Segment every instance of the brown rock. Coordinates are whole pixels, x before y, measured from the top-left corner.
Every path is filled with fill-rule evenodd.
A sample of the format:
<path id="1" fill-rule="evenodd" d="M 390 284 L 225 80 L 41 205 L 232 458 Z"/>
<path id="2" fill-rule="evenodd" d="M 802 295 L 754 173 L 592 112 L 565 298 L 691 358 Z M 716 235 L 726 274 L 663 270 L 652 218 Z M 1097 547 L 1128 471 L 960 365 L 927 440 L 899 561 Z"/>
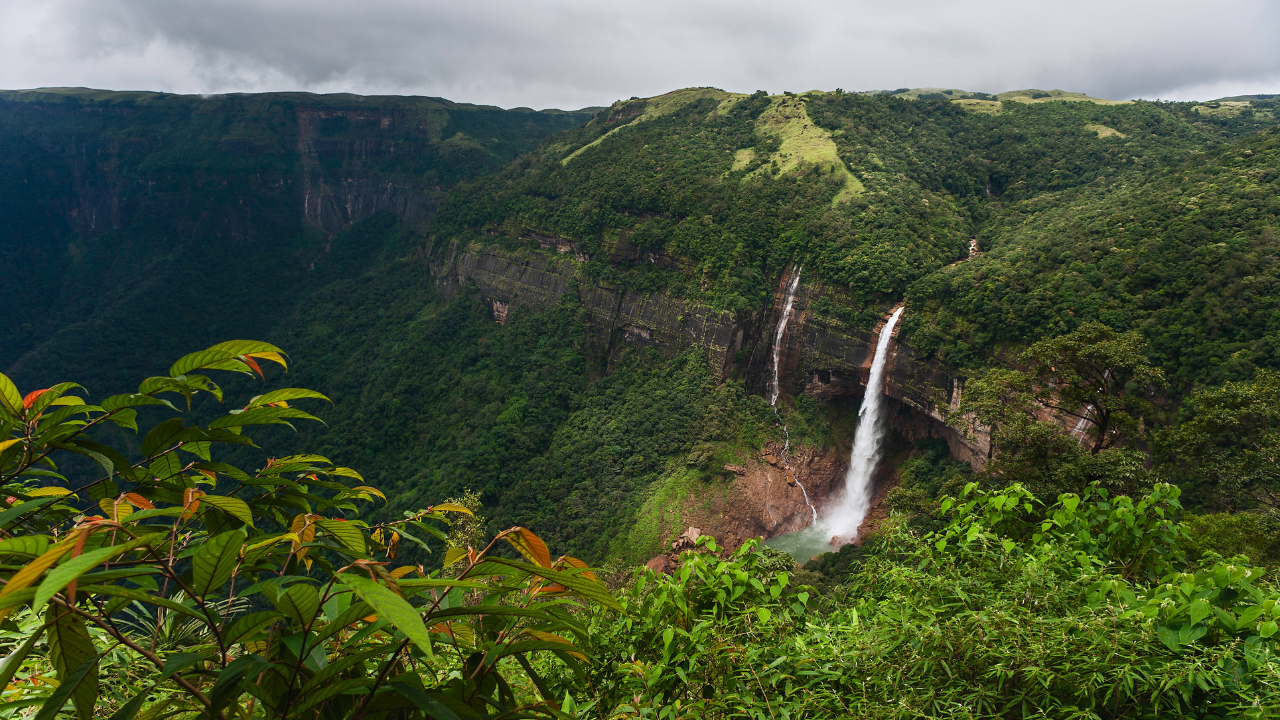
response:
<path id="1" fill-rule="evenodd" d="M 695 548 L 697 538 L 701 536 L 702 532 L 698 527 L 689 527 L 683 534 L 672 543 L 672 551 L 679 552 Z"/>
<path id="2" fill-rule="evenodd" d="M 723 469 L 727 472 L 731 472 L 739 476 L 742 476 L 746 474 L 746 470 L 743 466 L 734 464 L 726 464 Z"/>
<path id="3" fill-rule="evenodd" d="M 670 556 L 664 554 L 656 556 L 648 561 L 645 566 L 649 569 L 658 574 L 671 574 L 675 568 L 676 565 Z"/>

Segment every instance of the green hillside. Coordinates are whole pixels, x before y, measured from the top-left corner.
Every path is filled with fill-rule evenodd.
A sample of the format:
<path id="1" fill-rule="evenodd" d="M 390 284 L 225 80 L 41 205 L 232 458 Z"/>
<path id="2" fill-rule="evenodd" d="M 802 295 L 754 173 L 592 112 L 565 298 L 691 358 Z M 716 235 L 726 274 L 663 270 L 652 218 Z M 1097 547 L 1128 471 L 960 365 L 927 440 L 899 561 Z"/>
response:
<path id="1" fill-rule="evenodd" d="M 1245 96 L 1206 103 L 1113 102 L 1055 89 L 981 93 L 947 88 L 750 94 L 695 87 L 576 112 L 478 107 L 439 99 L 284 93 L 202 97 L 57 88 L 0 92 L 0 563 L 0 718 L 498 719 L 503 718 L 1270 718 L 1280 713 L 1280 472 L 1280 125 L 1274 97 Z M 870 513 L 855 542 L 797 560 L 756 540 L 804 527 L 840 496 L 881 327 L 895 307 L 906 307 L 884 356 L 882 445 Z"/>
<path id="2" fill-rule="evenodd" d="M 702 452 L 728 463 L 779 437 L 760 398 L 770 309 L 779 275 L 794 262 L 826 290 L 809 311 L 858 333 L 895 301 L 909 304 L 902 335 L 924 358 L 964 377 L 1038 339 L 1070 332 L 1089 320 L 1140 331 L 1178 398 L 1194 386 L 1251 378 L 1255 368 L 1277 366 L 1267 278 L 1274 274 L 1274 120 L 1266 113 L 1205 114 L 1206 104 L 1094 103 L 1062 92 L 940 99 L 927 92 L 745 95 L 704 88 L 627 101 L 593 113 L 502 111 L 433 99 L 285 94 L 200 97 L 71 90 L 10 92 L 0 102 L 11 202 L 4 258 L 15 283 L 6 285 L 5 371 L 25 387 L 74 376 L 96 389 L 163 368 L 162 358 L 225 337 L 267 337 L 296 353 L 299 381 L 335 399 L 326 428 L 276 442 L 316 447 L 398 489 L 389 514 L 429 497 L 479 491 L 494 528 L 522 521 L 588 558 L 653 553 L 661 539 L 629 540 L 652 500 L 685 485 L 686 459 Z M 730 383 L 697 352 L 644 351 L 590 329 L 600 293 L 630 290 L 700 312 L 728 311 L 747 331 L 746 345 L 731 358 Z M 497 325 L 482 291 L 465 290 L 455 302 L 439 275 L 447 258 L 467 247 L 489 247 L 530 264 L 546 261 L 578 289 L 539 309 L 513 307 L 507 325 Z M 815 444 L 839 447 L 846 407 L 798 394 L 784 408 L 790 426 Z M 708 484 L 691 494 L 720 493 L 714 461 L 695 461 Z M 568 265 L 538 237 L 570 244 L 579 256 Z M 548 496 L 567 504 L 548 515 L 536 501 Z M 217 298 L 218 312 L 203 313 L 201 298 Z M 983 253 L 966 261 L 971 236 Z"/>

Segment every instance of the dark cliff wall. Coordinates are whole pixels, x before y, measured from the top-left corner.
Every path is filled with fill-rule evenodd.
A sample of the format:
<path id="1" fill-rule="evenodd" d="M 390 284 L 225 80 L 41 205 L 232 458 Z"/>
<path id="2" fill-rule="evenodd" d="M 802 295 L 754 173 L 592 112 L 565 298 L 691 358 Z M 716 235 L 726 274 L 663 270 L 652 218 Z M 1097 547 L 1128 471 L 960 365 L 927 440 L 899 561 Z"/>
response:
<path id="1" fill-rule="evenodd" d="M 99 385 L 115 379 L 102 373 L 107 360 L 125 379 L 160 370 L 166 358 L 231 337 L 265 337 L 296 301 L 318 285 L 405 252 L 406 237 L 431 219 L 441 195 L 453 184 L 491 170 L 532 149 L 548 134 L 576 127 L 591 117 L 590 113 L 513 111 L 452 103 L 441 99 L 285 93 L 209 97 L 77 89 L 0 92 L 0 245 L 0 370 L 36 387 L 73 377 Z M 355 224 L 377 218 L 376 232 L 360 229 L 354 242 L 348 235 Z M 200 311 L 205 304 L 218 309 L 208 317 Z"/>

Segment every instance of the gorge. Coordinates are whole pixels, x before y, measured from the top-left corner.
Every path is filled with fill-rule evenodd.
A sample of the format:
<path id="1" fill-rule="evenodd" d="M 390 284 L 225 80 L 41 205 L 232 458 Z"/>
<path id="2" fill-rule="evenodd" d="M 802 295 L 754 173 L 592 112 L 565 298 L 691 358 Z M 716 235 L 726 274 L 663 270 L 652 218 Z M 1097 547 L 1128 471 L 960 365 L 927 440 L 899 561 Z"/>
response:
<path id="1" fill-rule="evenodd" d="M 907 305 L 884 363 L 885 418 L 895 467 L 921 443 L 941 442 L 950 458 L 980 470 L 995 451 L 986 430 L 971 420 L 962 432 L 944 421 L 966 401 L 965 385 L 1002 352 L 1095 318 L 1148 333 L 1157 360 L 1185 387 L 1200 377 L 1236 377 L 1269 360 L 1266 250 L 1274 241 L 1265 201 L 1246 224 L 1223 224 L 1199 210 L 1210 175 L 1247 195 L 1269 184 L 1271 111 L 1209 115 L 1196 104 L 1111 103 L 1073 96 L 940 100 L 872 93 L 742 94 L 698 87 L 580 112 L 505 111 L 427 98 L 285 95 L 194 97 L 59 89 L 9 93 L 0 98 L 0 137 L 11 159 L 0 178 L 8 203 L 0 263 L 13 281 L 0 290 L 0 367 L 24 386 L 45 386 L 70 376 L 107 389 L 125 372 L 158 373 L 165 354 L 231 337 L 263 336 L 297 352 L 297 378 L 335 399 L 327 451 L 389 479 L 402 499 L 477 490 L 497 522 L 526 522 L 593 560 L 620 554 L 642 562 L 693 523 L 732 544 L 802 529 L 843 490 L 857 413 L 893 308 Z M 1208 311 L 1181 275 L 1187 257 L 1251 283 L 1203 285 L 1222 307 L 1249 301 L 1256 310 L 1189 344 L 1160 334 Z M 538 488 L 571 506 L 543 516 L 534 507 Z M 438 398 L 438 408 L 409 410 L 400 398 Z M 1182 245 L 1135 248 L 1162 233 Z M 339 348 L 360 349 L 365 362 L 339 361 Z M 1190 161 L 1184 174 L 1135 180 Z M 208 302 L 224 308 L 207 321 L 194 319 Z M 1100 197 L 1132 204 L 1102 213 Z M 1095 124 L 1124 134 L 1098 135 Z"/>

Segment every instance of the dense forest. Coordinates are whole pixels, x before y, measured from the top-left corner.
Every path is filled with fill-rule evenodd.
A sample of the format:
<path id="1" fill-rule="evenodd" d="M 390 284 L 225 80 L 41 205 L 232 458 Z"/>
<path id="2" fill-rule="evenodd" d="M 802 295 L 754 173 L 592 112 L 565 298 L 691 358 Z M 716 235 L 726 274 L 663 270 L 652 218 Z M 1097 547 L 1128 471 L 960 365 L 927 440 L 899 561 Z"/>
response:
<path id="1" fill-rule="evenodd" d="M 1280 233 L 1280 118 L 1275 97 L 1203 103 L 1111 102 L 1058 91 L 732 93 L 701 87 L 577 112 L 501 110 L 434 99 L 283 94 L 198 97 L 69 89 L 0 93 L 0 267 L 13 281 L 0 289 L 0 681 L 3 718 L 404 718 L 1271 717 L 1280 711 L 1280 471 L 1280 311 L 1275 302 Z M 831 391 L 831 332 L 867 347 L 888 309 L 905 304 L 889 380 L 916 393 L 893 396 L 878 520 L 859 542 L 798 560 L 752 540 L 728 543 L 726 513 L 777 510 L 742 488 L 777 456 L 847 459 L 865 375 Z M 774 347 L 785 283 L 800 271 L 801 299 L 784 346 Z M 775 350 L 783 391 L 776 410 L 762 393 Z M 712 521 L 698 540 L 677 538 L 694 515 Z"/>

